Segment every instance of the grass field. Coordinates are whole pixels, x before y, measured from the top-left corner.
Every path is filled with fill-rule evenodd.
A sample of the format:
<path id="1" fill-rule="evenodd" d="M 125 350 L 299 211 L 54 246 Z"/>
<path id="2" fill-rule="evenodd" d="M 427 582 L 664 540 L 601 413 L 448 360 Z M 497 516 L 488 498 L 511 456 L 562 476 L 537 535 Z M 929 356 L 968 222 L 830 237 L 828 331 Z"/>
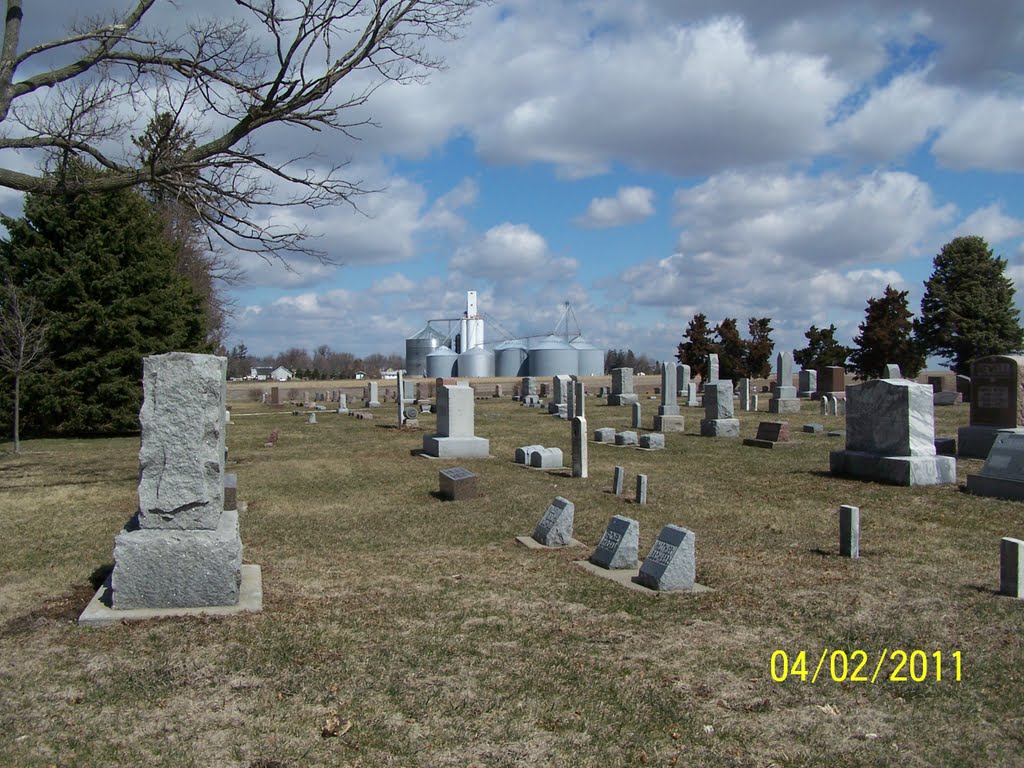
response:
<path id="1" fill-rule="evenodd" d="M 372 422 L 321 412 L 318 425 L 251 403 L 235 404 L 228 470 L 238 474 L 245 560 L 263 565 L 265 612 L 230 619 L 162 620 L 87 630 L 74 623 L 112 557 L 113 538 L 136 505 L 138 439 L 25 441 L 22 455 L 0 455 L 0 765 L 39 766 L 599 766 L 1024 765 L 1024 602 L 997 595 L 999 538 L 1024 536 L 1024 505 L 966 495 L 959 487 L 897 488 L 830 477 L 827 451 L 842 447 L 842 439 L 798 432 L 805 421 L 840 429 L 842 418 L 822 418 L 812 403 L 791 418 L 795 444 L 772 452 L 698 436 L 700 410 L 685 408 L 687 434 L 669 434 L 666 451 L 648 452 L 591 444 L 589 480 L 513 465 L 514 447 L 534 442 L 569 449 L 569 424 L 505 399 L 477 401 L 476 432 L 490 439 L 493 458 L 440 463 L 416 457 L 423 433 L 396 429 L 394 407 L 381 408 Z M 674 522 L 697 532 L 698 581 L 714 590 L 704 594 L 649 597 L 592 576 L 570 562 L 587 555 L 614 513 L 639 519 L 643 554 L 663 523 Z M 576 534 L 587 550 L 534 552 L 515 545 L 514 536 L 530 532 L 555 494 L 576 502 Z M 458 463 L 480 474 L 480 499 L 448 504 L 435 498 L 438 470 Z M 838 557 L 837 509 L 842 503 L 861 507 L 861 560 Z M 649 504 L 642 507 L 608 493 L 615 465 L 649 475 Z M 627 427 L 630 411 L 587 399 L 588 427 Z M 966 407 L 937 408 L 937 435 L 951 435 L 968 419 Z M 888 657 L 895 649 L 927 653 L 927 680 Z M 772 679 L 771 659 L 781 649 L 795 668 L 783 683 Z M 843 655 L 851 660 L 845 676 L 872 677 L 884 649 L 888 655 L 874 682 L 840 681 Z M 753 436 L 762 414 L 740 414 L 743 436 Z M 958 460 L 959 484 L 983 462 Z M 645 423 L 650 426 L 657 402 L 644 399 Z M 262 447 L 272 429 L 281 432 L 277 448 Z M 799 680 L 801 651 L 806 651 L 807 680 Z M 829 652 L 815 682 L 810 681 L 826 648 Z M 941 680 L 936 680 L 936 651 L 942 652 Z"/>

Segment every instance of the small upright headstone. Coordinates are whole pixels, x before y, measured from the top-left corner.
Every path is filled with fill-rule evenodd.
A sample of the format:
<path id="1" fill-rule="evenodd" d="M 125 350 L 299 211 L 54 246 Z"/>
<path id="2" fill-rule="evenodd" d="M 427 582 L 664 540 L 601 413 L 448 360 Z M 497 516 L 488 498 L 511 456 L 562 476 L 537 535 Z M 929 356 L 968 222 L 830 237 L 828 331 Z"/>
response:
<path id="1" fill-rule="evenodd" d="M 636 488 L 635 503 L 642 505 L 646 505 L 647 501 L 648 479 L 646 474 L 638 474 L 636 478 Z"/>
<path id="2" fill-rule="evenodd" d="M 573 403 L 573 407 L 571 411 L 571 416 L 575 417 L 586 418 L 585 410 L 586 388 L 584 382 L 578 381 L 574 381 L 572 385 Z"/>
<path id="3" fill-rule="evenodd" d="M 967 492 L 977 495 L 1018 500 L 1024 500 L 1024 435 L 1010 431 L 999 433 L 979 474 L 967 474 Z"/>
<path id="4" fill-rule="evenodd" d="M 679 397 L 686 397 L 691 375 L 690 366 L 685 364 L 676 364 L 676 382 Z"/>
<path id="5" fill-rule="evenodd" d="M 280 388 L 276 386 L 271 388 L 270 403 L 275 406 L 280 404 Z"/>
<path id="6" fill-rule="evenodd" d="M 585 418 L 577 416 L 572 419 L 571 433 L 572 477 L 588 478 L 588 456 L 587 433 L 587 423 Z"/>
<path id="7" fill-rule="evenodd" d="M 859 507 L 843 504 L 839 509 L 840 547 L 840 555 L 854 559 L 859 558 L 860 527 L 859 522 Z"/>
<path id="8" fill-rule="evenodd" d="M 307 424 L 312 425 L 316 425 L 317 423 L 316 413 L 311 411 L 308 415 Z"/>
<path id="9" fill-rule="evenodd" d="M 613 473 L 613 493 L 617 496 L 621 496 L 624 488 L 624 480 L 625 472 L 624 468 L 620 466 L 615 466 Z"/>
<path id="10" fill-rule="evenodd" d="M 687 407 L 700 407 L 700 402 L 698 398 L 697 385 L 691 382 L 687 388 Z"/>
<path id="11" fill-rule="evenodd" d="M 514 458 L 514 463 L 522 464 L 526 466 L 530 466 L 533 452 L 541 449 L 545 446 L 538 444 L 532 444 L 534 445 L 523 446 L 515 449 Z"/>
<path id="12" fill-rule="evenodd" d="M 708 355 L 707 366 L 707 378 L 704 385 L 719 382 L 719 358 L 718 354 L 713 353 Z"/>
<path id="13" fill-rule="evenodd" d="M 627 517 L 616 515 L 611 518 L 601 539 L 589 559 L 591 563 L 605 569 L 630 569 L 636 567 L 638 558 L 639 538 L 639 522 Z"/>
<path id="14" fill-rule="evenodd" d="M 614 444 L 616 429 L 609 427 L 596 429 L 594 433 L 594 442 Z"/>
<path id="15" fill-rule="evenodd" d="M 754 396 L 751 379 L 744 378 L 739 381 L 737 389 L 738 389 L 739 407 L 741 411 L 748 412 L 752 410 L 752 400 Z"/>
<path id="16" fill-rule="evenodd" d="M 560 547 L 567 546 L 572 541 L 573 535 L 574 513 L 574 504 L 563 497 L 558 496 L 553 500 L 533 532 L 532 537 L 536 542 L 549 547 Z"/>
<path id="17" fill-rule="evenodd" d="M 642 412 L 641 405 L 638 401 L 631 404 L 631 416 L 632 414 L 631 427 L 634 429 L 638 429 L 642 428 Z"/>
<path id="18" fill-rule="evenodd" d="M 347 406 L 347 394 L 343 393 L 338 393 L 338 406 L 337 413 L 343 415 L 348 414 L 349 410 Z"/>
<path id="19" fill-rule="evenodd" d="M 902 374 L 899 365 L 891 363 L 885 365 L 884 375 L 883 378 L 890 379 L 898 379 L 902 378 Z"/>
<path id="20" fill-rule="evenodd" d="M 375 408 L 380 407 L 380 403 L 378 399 L 378 386 L 377 382 L 368 382 L 366 389 L 366 393 L 365 406 L 369 408 Z"/>
<path id="21" fill-rule="evenodd" d="M 543 447 L 533 452 L 530 456 L 530 466 L 534 468 L 547 469 L 557 469 L 563 467 L 563 454 L 561 448 L 551 447 Z"/>
<path id="22" fill-rule="evenodd" d="M 636 578 L 636 582 L 658 591 L 691 590 L 695 584 L 696 569 L 695 558 L 695 534 L 688 529 L 670 524 L 663 527 L 642 565 Z"/>
<path id="23" fill-rule="evenodd" d="M 1019 599 L 1024 599 L 1024 541 L 1012 538 L 1006 537 L 1000 540 L 1000 593 Z"/>

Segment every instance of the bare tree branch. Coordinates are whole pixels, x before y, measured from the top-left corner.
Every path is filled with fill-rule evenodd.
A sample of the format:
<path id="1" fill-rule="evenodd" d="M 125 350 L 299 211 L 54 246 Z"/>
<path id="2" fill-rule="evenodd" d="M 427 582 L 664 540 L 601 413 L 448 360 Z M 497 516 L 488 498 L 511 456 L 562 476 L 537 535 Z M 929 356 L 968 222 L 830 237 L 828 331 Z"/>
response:
<path id="1" fill-rule="evenodd" d="M 282 259 L 289 250 L 328 257 L 310 248 L 307 232 L 275 226 L 269 213 L 276 206 L 347 204 L 372 190 L 344 176 L 345 164 L 318 171 L 291 171 L 309 157 L 276 158 L 257 151 L 251 138 L 272 125 L 298 126 L 314 131 L 331 130 L 354 139 L 357 129 L 374 124 L 367 117 L 349 118 L 383 82 L 416 82 L 443 63 L 428 51 L 428 41 L 455 37 L 475 7 L 490 0 L 293 0 L 234 0 L 233 5 L 246 19 L 229 18 L 220 8 L 177 34 L 142 27 L 158 0 L 137 0 L 111 21 L 94 20 L 65 37 L 18 51 L 23 19 L 22 0 L 8 0 L 0 64 L 0 186 L 28 192 L 76 194 L 147 185 L 191 208 L 221 241 L 232 247 Z M 130 120 L 146 114 L 172 114 L 175 128 L 196 139 L 182 152 L 145 155 L 126 151 L 137 128 Z M 4 152 L 46 152 L 48 173 L 25 173 L 3 163 Z M 83 178 L 51 171 L 67 167 L 71 160 L 89 159 L 106 172 Z M 345 78 L 356 83 L 348 94 L 339 94 Z"/>

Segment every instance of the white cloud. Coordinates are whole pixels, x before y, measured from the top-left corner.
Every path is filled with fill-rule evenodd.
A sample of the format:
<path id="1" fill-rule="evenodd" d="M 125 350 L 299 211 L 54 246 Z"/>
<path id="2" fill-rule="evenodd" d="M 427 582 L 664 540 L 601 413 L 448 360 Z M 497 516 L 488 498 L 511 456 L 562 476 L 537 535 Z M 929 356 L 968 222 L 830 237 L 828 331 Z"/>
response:
<path id="1" fill-rule="evenodd" d="M 987 94 L 964 102 L 949 122 L 933 145 L 932 150 L 938 162 L 955 169 L 982 169 L 1003 172 L 1024 171 L 1024 99 Z"/>
<path id="2" fill-rule="evenodd" d="M 990 244 L 999 242 L 1024 235 L 1024 220 L 1010 216 L 1006 214 L 1001 203 L 996 203 L 976 210 L 964 219 L 956 228 L 956 234 L 961 235 L 979 235 L 986 239 Z"/>
<path id="3" fill-rule="evenodd" d="M 401 293 L 408 293 L 416 290 L 416 284 L 402 273 L 393 273 L 393 274 L 375 281 L 371 288 L 371 292 L 378 295 L 384 294 Z"/>
<path id="4" fill-rule="evenodd" d="M 550 253 L 545 239 L 526 224 L 514 224 L 506 222 L 491 228 L 474 242 L 458 249 L 449 262 L 450 271 L 472 277 L 483 278 L 496 283 L 511 283 L 552 279 L 563 279 L 574 271 L 577 265 L 575 260 L 555 257 Z"/>
<path id="5" fill-rule="evenodd" d="M 604 228 L 620 226 L 640 221 L 653 215 L 655 211 L 653 204 L 654 191 L 648 188 L 637 186 L 620 187 L 614 197 L 596 198 L 592 199 L 585 214 L 574 221 L 577 225 L 589 228 Z"/>

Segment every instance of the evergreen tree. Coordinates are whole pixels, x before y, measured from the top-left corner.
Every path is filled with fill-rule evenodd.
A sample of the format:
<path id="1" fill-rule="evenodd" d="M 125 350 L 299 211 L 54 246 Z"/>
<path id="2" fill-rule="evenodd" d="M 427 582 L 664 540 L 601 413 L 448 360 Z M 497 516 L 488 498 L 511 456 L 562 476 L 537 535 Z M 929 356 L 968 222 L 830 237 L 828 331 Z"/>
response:
<path id="1" fill-rule="evenodd" d="M 766 378 L 771 375 L 774 344 L 770 336 L 773 330 L 770 318 L 748 318 L 748 325 L 749 339 L 746 343 L 746 368 L 748 375 L 753 378 Z"/>
<path id="2" fill-rule="evenodd" d="M 897 363 L 906 378 L 915 378 L 925 365 L 925 357 L 917 340 L 913 335 L 912 313 L 908 308 L 907 301 L 908 291 L 897 291 L 889 284 L 881 298 L 868 298 L 865 321 L 859 325 L 860 335 L 853 339 L 856 347 L 849 357 L 853 369 L 860 378 L 878 378 L 884 375 L 885 365 L 889 363 Z"/>
<path id="3" fill-rule="evenodd" d="M 719 356 L 719 362 L 720 378 L 730 380 L 748 378 L 746 366 L 747 346 L 741 337 L 738 327 L 736 318 L 726 317 L 714 328 L 717 335 L 716 350 Z"/>
<path id="4" fill-rule="evenodd" d="M 1019 322 L 1019 311 L 1013 307 L 1014 285 L 1005 274 L 1006 260 L 995 256 L 985 240 L 978 236 L 956 237 L 944 246 L 934 260 L 933 274 L 926 282 L 921 307 L 921 315 L 915 327 L 916 333 L 928 354 L 942 355 L 958 374 L 968 374 L 971 360 L 982 356 L 1019 352 L 1024 346 L 1024 333 Z"/>
<path id="5" fill-rule="evenodd" d="M 10 236 L 0 244 L 0 278 L 7 279 L 39 303 L 46 328 L 50 364 L 25 380 L 24 425 L 28 430 L 67 433 L 107 433 L 137 430 L 143 356 L 171 351 L 207 351 L 201 297 L 175 272 L 175 249 L 163 236 L 163 221 L 137 192 L 122 191 L 68 197 L 27 194 L 22 219 L 1 218 Z"/>
<path id="6" fill-rule="evenodd" d="M 689 365 L 693 376 L 700 375 L 703 380 L 707 375 L 707 356 L 716 351 L 715 346 L 711 338 L 711 330 L 704 314 L 698 313 L 691 319 L 684 337 L 685 341 L 679 344 L 676 357 L 680 363 Z"/>
<path id="7" fill-rule="evenodd" d="M 831 366 L 845 366 L 847 359 L 852 352 L 852 348 L 839 344 L 834 337 L 836 329 L 833 323 L 826 329 L 819 329 L 813 324 L 805 334 L 809 345 L 803 349 L 793 351 L 794 361 L 805 370 L 818 370 Z"/>

